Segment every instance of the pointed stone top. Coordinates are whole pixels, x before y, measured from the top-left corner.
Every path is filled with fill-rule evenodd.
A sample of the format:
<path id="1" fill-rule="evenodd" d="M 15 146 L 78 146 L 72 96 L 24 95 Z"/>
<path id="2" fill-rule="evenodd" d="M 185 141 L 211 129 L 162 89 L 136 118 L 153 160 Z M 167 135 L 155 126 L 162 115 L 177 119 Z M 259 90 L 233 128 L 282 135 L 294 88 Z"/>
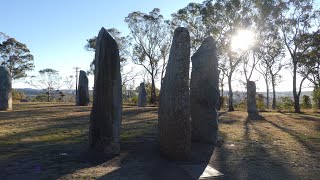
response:
<path id="1" fill-rule="evenodd" d="M 98 36 L 100 36 L 100 34 L 108 33 L 106 29 L 103 27 L 102 27 L 99 32 Z"/>
<path id="2" fill-rule="evenodd" d="M 199 49 L 203 49 L 201 48 L 205 49 L 209 49 L 217 47 L 216 46 L 216 42 L 213 37 L 210 36 L 206 38 L 203 42 Z"/>
<path id="3" fill-rule="evenodd" d="M 177 35 L 182 36 L 189 36 L 189 32 L 187 28 L 183 27 L 177 27 L 174 32 L 174 36 L 179 36 Z"/>
<path id="4" fill-rule="evenodd" d="M 113 43 L 117 44 L 115 40 L 113 38 L 103 26 L 99 32 L 97 39 L 97 43 L 102 39 L 106 39 L 107 41 L 111 41 Z"/>
<path id="5" fill-rule="evenodd" d="M 199 48 L 193 56 L 196 56 L 200 54 L 203 54 L 208 51 L 216 51 L 216 42 L 213 38 L 213 37 L 210 36 L 208 37 L 204 40 Z"/>

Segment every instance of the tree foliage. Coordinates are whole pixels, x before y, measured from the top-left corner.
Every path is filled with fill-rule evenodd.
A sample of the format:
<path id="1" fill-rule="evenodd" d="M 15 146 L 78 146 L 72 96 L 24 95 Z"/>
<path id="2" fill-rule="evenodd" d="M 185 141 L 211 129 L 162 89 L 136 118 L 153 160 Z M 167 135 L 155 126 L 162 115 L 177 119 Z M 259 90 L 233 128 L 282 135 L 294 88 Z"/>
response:
<path id="1" fill-rule="evenodd" d="M 33 86 L 39 89 L 43 89 L 45 93 L 47 96 L 47 100 L 48 102 L 51 101 L 51 97 L 54 91 L 58 92 L 59 94 L 59 90 L 61 86 L 61 78 L 58 72 L 58 71 L 55 70 L 50 68 L 45 68 L 47 69 L 40 70 L 38 76 L 35 76 L 31 77 L 31 79 L 28 83 Z"/>
<path id="2" fill-rule="evenodd" d="M 124 66 L 128 59 L 128 56 L 129 52 L 128 52 L 130 45 L 130 37 L 128 36 L 122 36 L 122 34 L 118 29 L 114 28 L 107 29 L 107 31 L 113 38 L 114 38 L 117 43 L 119 50 L 120 62 L 121 68 Z M 95 36 L 87 40 L 87 42 L 85 46 L 85 49 L 89 51 L 95 52 L 96 46 L 96 41 L 97 37 Z M 90 70 L 88 71 L 89 75 L 91 73 L 93 73 L 94 69 L 94 60 L 93 60 L 90 65 Z"/>
<path id="3" fill-rule="evenodd" d="M 0 50 L 1 60 L 2 60 L 0 65 L 3 66 L 7 67 L 10 73 L 12 78 L 15 79 L 23 78 L 27 76 L 26 72 L 34 69 L 34 64 L 33 60 L 34 58 L 27 46 L 13 38 L 8 38 L 8 39 L 1 43 L 0 44 Z"/>
<path id="4" fill-rule="evenodd" d="M 299 103 L 302 85 L 303 81 L 308 77 L 303 77 L 300 83 L 297 82 L 297 73 L 299 70 L 298 64 L 303 60 L 302 58 L 307 52 L 310 46 L 305 46 L 304 42 L 301 38 L 306 34 L 310 33 L 314 28 L 315 24 L 319 17 L 319 12 L 315 10 L 314 4 L 314 0 L 290 0 L 285 2 L 281 1 L 279 2 L 279 6 L 283 8 L 279 22 L 281 26 L 281 30 L 283 38 L 287 51 L 290 55 L 291 63 L 292 67 L 293 81 L 293 86 L 294 106 L 295 112 L 300 112 L 300 105 Z M 298 84 L 300 85 L 297 87 Z"/>
<path id="5" fill-rule="evenodd" d="M 167 63 L 163 62 L 161 67 L 160 59 L 164 59 L 165 62 L 167 56 L 169 52 L 169 46 L 168 46 L 170 39 L 168 31 L 168 22 L 164 20 L 163 16 L 160 13 L 160 9 L 156 8 L 147 14 L 139 11 L 130 13 L 125 19 L 125 21 L 128 25 L 130 32 L 130 36 L 132 40 L 132 51 L 131 58 L 134 63 L 143 67 L 148 73 L 151 78 L 151 98 L 150 102 L 155 104 L 156 98 L 156 94 L 155 81 L 159 72 L 165 68 L 161 68 Z"/>

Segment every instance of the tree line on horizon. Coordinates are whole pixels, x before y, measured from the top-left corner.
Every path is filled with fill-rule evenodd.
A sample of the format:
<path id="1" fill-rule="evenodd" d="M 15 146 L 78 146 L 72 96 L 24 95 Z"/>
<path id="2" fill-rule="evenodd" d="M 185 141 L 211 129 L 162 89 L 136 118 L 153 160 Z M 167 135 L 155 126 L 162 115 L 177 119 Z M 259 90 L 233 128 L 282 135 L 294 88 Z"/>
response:
<path id="1" fill-rule="evenodd" d="M 165 19 L 157 7 L 147 13 L 136 11 L 131 13 L 123 20 L 128 24 L 129 33 L 126 37 L 115 27 L 111 27 L 108 31 L 118 43 L 122 68 L 129 61 L 143 68 L 150 82 L 150 103 L 154 104 L 157 100 L 155 81 L 160 77 L 160 83 L 164 76 L 174 29 L 179 26 L 187 27 L 191 37 L 191 55 L 195 52 L 207 36 L 213 36 L 217 43 L 217 53 L 219 61 L 221 97 L 224 97 L 224 80 L 227 79 L 228 93 L 228 111 L 234 111 L 232 83 L 235 72 L 240 72 L 243 76 L 243 86 L 251 79 L 254 71 L 260 73 L 265 81 L 267 94 L 267 108 L 271 105 L 272 109 L 276 108 L 276 88 L 281 78 L 279 72 L 285 68 L 289 69 L 292 74 L 292 88 L 295 112 L 300 112 L 300 98 L 303 81 L 308 80 L 312 83 L 314 89 L 313 94 L 316 106 L 320 109 L 320 51 L 320 12 L 317 8 L 314 0 L 250 0 L 246 1 L 236 0 L 206 0 L 201 3 L 190 3 L 171 15 L 171 19 Z M 239 29 L 248 29 L 255 32 L 255 44 L 249 49 L 245 51 L 231 51 L 232 38 Z M 13 62 L 19 64 L 17 56 L 11 57 L 4 40 L 0 45 L 0 49 L 3 65 L 9 69 Z M 87 39 L 85 47 L 88 51 L 95 51 L 96 37 Z M 138 74 L 122 72 L 123 87 Z M 20 71 L 23 72 L 34 69 L 29 63 L 29 66 L 20 66 Z M 269 91 L 273 94 L 272 103 L 269 102 Z M 25 57 L 20 58 L 32 63 L 33 59 L 29 56 L 29 60 Z M 89 73 L 94 71 L 93 61 Z M 297 77 L 301 75 L 302 79 L 298 81 Z"/>

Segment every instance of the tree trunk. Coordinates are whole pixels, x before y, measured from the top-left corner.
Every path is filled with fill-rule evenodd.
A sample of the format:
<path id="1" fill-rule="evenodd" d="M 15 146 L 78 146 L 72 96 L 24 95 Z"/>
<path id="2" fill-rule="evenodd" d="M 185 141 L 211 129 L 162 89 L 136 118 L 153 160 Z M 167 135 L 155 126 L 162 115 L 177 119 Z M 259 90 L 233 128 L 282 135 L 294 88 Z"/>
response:
<path id="1" fill-rule="evenodd" d="M 299 97 L 299 93 L 298 95 L 296 85 L 297 69 L 297 64 L 295 61 L 293 64 L 293 89 L 294 105 L 295 113 L 299 113 L 301 112 L 300 110 Z"/>
<path id="2" fill-rule="evenodd" d="M 151 104 L 155 104 L 156 100 L 156 95 L 155 86 L 154 75 L 152 75 L 151 80 L 152 78 L 151 89 L 151 93 L 150 102 Z"/>
<path id="3" fill-rule="evenodd" d="M 48 94 L 47 97 L 47 102 L 50 102 L 50 91 L 48 91 L 47 94 Z"/>
<path id="4" fill-rule="evenodd" d="M 233 94 L 231 85 L 232 75 L 231 73 L 228 77 L 228 81 L 229 93 L 229 101 L 228 105 L 229 107 L 229 111 L 234 111 L 233 102 Z"/>
<path id="5" fill-rule="evenodd" d="M 269 103 L 270 105 L 269 100 L 269 85 L 267 76 L 265 76 L 266 90 L 267 94 L 266 99 L 267 97 L 266 105 L 267 103 L 267 109 L 269 109 Z"/>
<path id="6" fill-rule="evenodd" d="M 276 108 L 276 96 L 275 85 L 274 78 L 272 78 L 272 82 L 273 96 L 272 105 L 272 109 L 275 110 Z"/>

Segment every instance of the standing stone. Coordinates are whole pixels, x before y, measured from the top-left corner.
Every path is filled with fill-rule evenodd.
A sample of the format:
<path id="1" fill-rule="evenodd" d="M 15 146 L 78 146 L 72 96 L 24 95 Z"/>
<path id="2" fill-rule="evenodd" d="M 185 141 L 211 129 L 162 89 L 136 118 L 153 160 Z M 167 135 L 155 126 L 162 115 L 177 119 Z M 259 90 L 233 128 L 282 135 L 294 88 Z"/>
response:
<path id="1" fill-rule="evenodd" d="M 202 44 L 195 54 L 192 57 L 192 69 L 190 87 L 191 117 L 192 121 L 192 140 L 197 141 L 208 143 L 216 143 L 217 139 L 218 125 L 218 115 L 217 110 L 219 107 L 219 88 L 218 90 L 219 81 L 218 60 L 216 52 L 216 43 L 212 37 L 209 37 L 204 40 Z"/>
<path id="2" fill-rule="evenodd" d="M 185 28 L 180 27 L 175 29 L 165 76 L 163 82 L 160 93 L 158 119 L 159 123 L 159 136 L 160 150 L 165 156 L 171 159 L 182 160 L 186 160 L 190 158 L 191 150 L 191 136 L 190 113 L 190 104 L 189 89 L 188 85 L 189 77 L 190 51 L 190 36 L 188 30 Z"/>
<path id="3" fill-rule="evenodd" d="M 0 67 L 0 111 L 12 110 L 12 81 L 11 76 L 9 72 L 5 67 L 1 66 Z"/>
<path id="4" fill-rule="evenodd" d="M 147 103 L 147 93 L 145 89 L 145 85 L 142 81 L 142 84 L 141 82 L 139 87 L 138 102 L 138 107 L 145 107 Z"/>
<path id="5" fill-rule="evenodd" d="M 118 46 L 116 42 L 104 28 L 102 28 L 97 38 L 95 56 L 95 72 L 94 83 L 93 102 L 90 119 L 89 140 L 90 147 L 110 155 L 116 155 L 120 153 L 120 132 L 122 117 L 122 91 L 120 71 L 120 62 Z"/>
<path id="6" fill-rule="evenodd" d="M 85 71 L 81 70 L 80 69 L 79 81 L 78 88 L 78 92 L 77 105 L 80 106 L 88 106 L 90 103 L 89 91 L 88 86 L 88 79 Z"/>
<path id="7" fill-rule="evenodd" d="M 247 81 L 247 106 L 248 118 L 251 119 L 258 119 L 260 117 L 258 113 L 258 109 L 256 103 L 256 87 L 255 82 L 251 81 Z"/>

